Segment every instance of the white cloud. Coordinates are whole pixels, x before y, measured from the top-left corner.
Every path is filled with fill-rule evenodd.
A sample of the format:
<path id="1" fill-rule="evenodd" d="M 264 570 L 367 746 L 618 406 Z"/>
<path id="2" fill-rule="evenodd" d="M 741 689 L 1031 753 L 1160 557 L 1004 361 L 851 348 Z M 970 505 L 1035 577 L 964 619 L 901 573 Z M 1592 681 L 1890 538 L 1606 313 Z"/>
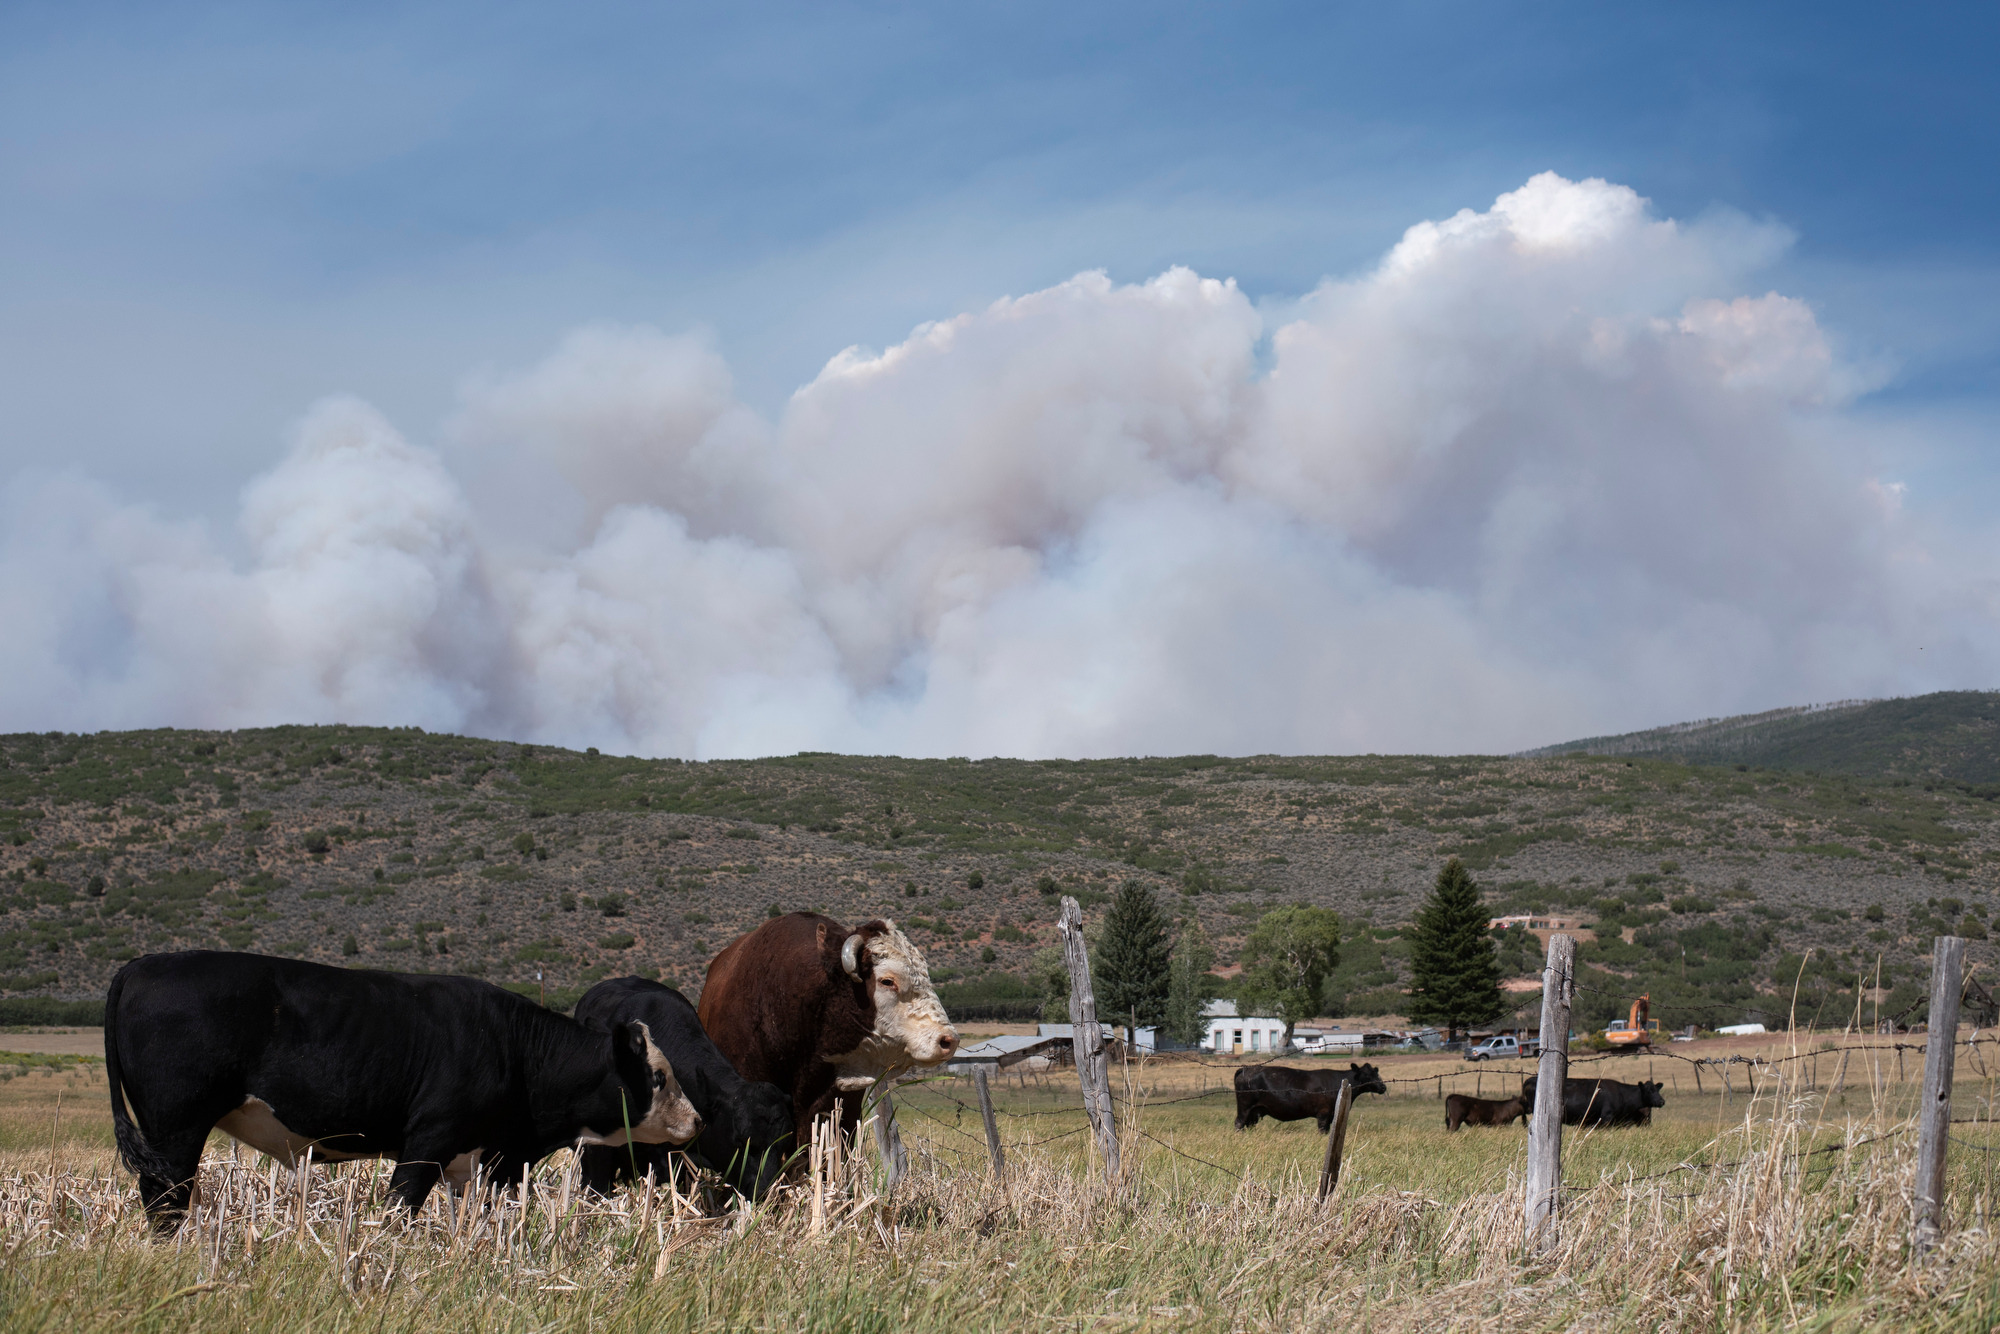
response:
<path id="1" fill-rule="evenodd" d="M 400 722 L 647 753 L 707 756 L 827 748 L 937 755 L 1504 749 L 1610 728 L 1828 697 L 1990 682 L 1996 643 L 1986 543 L 1922 528 L 1847 405 L 1872 382 L 1837 357 L 1805 302 L 1743 289 L 1788 237 L 1723 213 L 1687 226 L 1656 218 L 1629 188 L 1544 174 L 1481 211 L 1413 227 L 1373 272 L 1317 290 L 1273 336 L 1271 373 L 1258 375 L 1259 315 L 1237 288 L 1178 268 L 1128 287 L 1095 273 L 921 329 L 885 352 L 842 351 L 768 423 L 737 402 L 726 363 L 706 340 L 632 328 L 585 328 L 527 371 L 474 377 L 437 453 L 411 444 L 364 404 L 336 400 L 311 410 L 290 453 L 242 497 L 248 562 L 232 567 L 199 529 L 113 504 L 87 482 L 54 476 L 15 480 L 0 581 L 0 726 L 30 729 L 334 720 Z"/>

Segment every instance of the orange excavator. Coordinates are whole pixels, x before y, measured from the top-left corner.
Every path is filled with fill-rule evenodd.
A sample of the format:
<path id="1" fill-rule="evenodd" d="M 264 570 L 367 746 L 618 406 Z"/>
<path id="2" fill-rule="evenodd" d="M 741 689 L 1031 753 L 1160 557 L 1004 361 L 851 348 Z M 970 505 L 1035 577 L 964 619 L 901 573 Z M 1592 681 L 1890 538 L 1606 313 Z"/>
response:
<path id="1" fill-rule="evenodd" d="M 1649 1017 L 1650 997 L 1646 994 L 1633 1002 L 1628 1020 L 1614 1022 L 1605 1030 L 1604 1038 L 1614 1049 L 1636 1053 L 1642 1050 L 1651 1053 L 1653 1041 L 1660 1031 L 1660 1022 Z"/>

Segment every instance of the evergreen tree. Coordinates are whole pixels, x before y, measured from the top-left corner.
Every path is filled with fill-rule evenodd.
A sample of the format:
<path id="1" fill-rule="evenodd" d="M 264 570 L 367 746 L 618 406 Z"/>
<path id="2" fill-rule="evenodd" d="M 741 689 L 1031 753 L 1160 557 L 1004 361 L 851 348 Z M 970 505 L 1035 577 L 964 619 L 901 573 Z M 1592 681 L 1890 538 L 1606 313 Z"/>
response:
<path id="1" fill-rule="evenodd" d="M 1248 1005 L 1248 1013 L 1268 1014 L 1286 1023 L 1281 1051 L 1290 1047 L 1294 1025 L 1317 1014 L 1322 984 L 1339 962 L 1340 918 L 1330 910 L 1300 905 L 1267 912 L 1250 932 L 1242 955 L 1246 965 L 1238 999 Z"/>
<path id="2" fill-rule="evenodd" d="M 1413 982 L 1408 1014 L 1415 1022 L 1445 1025 L 1448 1041 L 1455 1040 L 1459 1027 L 1490 1021 L 1504 1012 L 1498 984 L 1500 971 L 1488 925 L 1489 917 L 1476 883 L 1456 856 L 1441 869 L 1431 893 L 1417 917 L 1411 939 L 1410 964 Z"/>
<path id="3" fill-rule="evenodd" d="M 1169 993 L 1163 1027 L 1166 1037 L 1189 1046 L 1197 1045 L 1206 1034 L 1206 1022 L 1203 1012 L 1206 1002 L 1214 997 L 1214 989 L 1208 975 L 1213 962 L 1213 950 L 1195 914 L 1191 913 L 1172 954 Z"/>
<path id="4" fill-rule="evenodd" d="M 1146 883 L 1135 879 L 1124 882 L 1103 922 L 1097 950 L 1091 961 L 1093 982 L 1100 1018 L 1106 1022 L 1131 1024 L 1155 1025 L 1164 1020 L 1170 988 L 1171 960 L 1170 925 Z"/>

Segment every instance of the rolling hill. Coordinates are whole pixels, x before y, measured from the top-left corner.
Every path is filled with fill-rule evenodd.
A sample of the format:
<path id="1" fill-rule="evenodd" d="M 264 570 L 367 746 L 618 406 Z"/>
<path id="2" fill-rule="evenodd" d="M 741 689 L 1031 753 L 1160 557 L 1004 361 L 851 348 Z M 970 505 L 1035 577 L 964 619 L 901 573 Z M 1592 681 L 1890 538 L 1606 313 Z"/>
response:
<path id="1" fill-rule="evenodd" d="M 120 961 L 145 951 L 198 947 L 254 949 L 337 964 L 471 973 L 563 1002 L 600 977 L 636 971 L 695 989 L 714 950 L 772 912 L 812 907 L 848 921 L 891 915 L 924 947 L 958 1002 L 1019 993 L 1033 953 L 1050 942 L 1060 892 L 1096 908 L 1129 876 L 1152 883 L 1175 913 L 1199 920 L 1227 963 L 1260 913 L 1291 901 L 1335 907 L 1351 926 L 1328 1005 L 1361 1014 L 1386 1010 L 1407 974 L 1402 930 L 1445 858 L 1459 855 L 1477 872 L 1495 912 L 1568 910 L 1596 922 L 1585 1013 L 1601 1021 L 1648 988 L 1668 1023 L 1783 1018 L 1796 985 L 1809 1015 L 1851 1013 L 1858 987 L 1891 1014 L 1917 989 L 1930 936 L 1949 929 L 1976 936 L 1972 957 L 1990 963 L 1987 906 L 2000 856 L 1995 803 L 1957 783 L 1699 764 L 1646 756 L 1152 758 L 1096 761 L 926 760 L 810 754 L 750 761 L 641 760 L 398 729 L 330 727 L 0 736 L 0 996 L 98 996 Z M 1534 944 L 1515 931 L 1501 945 L 1512 972 L 1536 968 Z"/>
<path id="2" fill-rule="evenodd" d="M 2000 692 L 1941 692 L 1913 698 L 1841 702 L 1680 724 L 1620 735 L 1589 738 L 1524 752 L 1521 758 L 1542 758 L 1570 754 L 1672 758 L 1696 764 L 1741 764 L 1795 770 L 1836 772 L 1881 779 L 1905 778 L 1952 782 L 1980 788 L 2000 785 Z"/>

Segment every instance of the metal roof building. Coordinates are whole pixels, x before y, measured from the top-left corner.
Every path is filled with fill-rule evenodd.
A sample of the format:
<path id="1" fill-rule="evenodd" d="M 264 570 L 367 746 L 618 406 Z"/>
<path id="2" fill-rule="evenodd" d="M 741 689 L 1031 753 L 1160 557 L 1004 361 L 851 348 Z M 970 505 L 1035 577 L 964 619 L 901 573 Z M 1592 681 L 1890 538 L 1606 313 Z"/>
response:
<path id="1" fill-rule="evenodd" d="M 969 1073 L 981 1066 L 990 1070 L 1009 1068 L 1035 1055 L 1046 1055 L 1058 1040 L 1051 1035 L 1008 1035 L 991 1038 L 961 1048 L 945 1068 L 952 1073 Z"/>

